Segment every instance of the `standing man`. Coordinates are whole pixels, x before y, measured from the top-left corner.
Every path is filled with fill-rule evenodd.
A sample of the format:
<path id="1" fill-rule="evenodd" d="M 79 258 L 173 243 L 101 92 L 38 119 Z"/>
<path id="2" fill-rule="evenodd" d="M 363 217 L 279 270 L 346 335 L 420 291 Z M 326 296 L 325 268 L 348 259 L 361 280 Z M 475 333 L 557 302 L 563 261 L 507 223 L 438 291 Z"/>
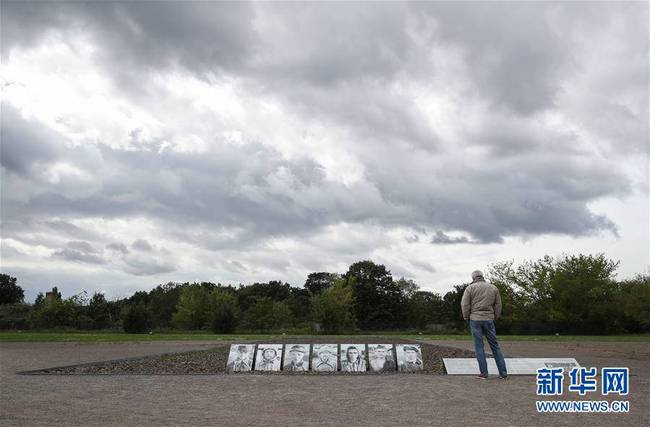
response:
<path id="1" fill-rule="evenodd" d="M 494 321 L 500 319 L 502 307 L 500 294 L 498 288 L 492 284 L 486 282 L 481 271 L 476 270 L 472 274 L 472 283 L 465 289 L 461 303 L 463 318 L 468 320 L 473 337 L 480 373 L 476 378 L 483 379 L 488 379 L 487 363 L 484 350 L 483 337 L 485 336 L 494 356 L 500 378 L 507 379 L 507 371 L 504 358 L 497 340 Z"/>

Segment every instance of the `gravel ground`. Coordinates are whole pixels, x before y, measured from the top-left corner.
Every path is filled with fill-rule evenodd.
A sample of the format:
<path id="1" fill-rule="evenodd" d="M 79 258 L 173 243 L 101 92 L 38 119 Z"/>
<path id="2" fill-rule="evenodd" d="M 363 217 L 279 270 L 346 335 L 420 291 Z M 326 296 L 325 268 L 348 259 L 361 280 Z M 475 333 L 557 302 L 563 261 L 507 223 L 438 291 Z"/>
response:
<path id="1" fill-rule="evenodd" d="M 54 367 L 27 372 L 30 374 L 81 375 L 174 375 L 225 374 L 229 350 L 229 345 L 220 345 L 208 350 L 203 350 L 116 360 L 60 367 Z M 474 352 L 453 347 L 414 342 L 421 346 L 423 361 L 423 370 L 414 374 L 444 374 L 443 358 L 450 357 L 474 357 Z M 251 375 L 297 375 L 283 371 L 270 373 L 252 371 L 244 374 Z M 415 343 L 412 341 L 391 339 L 382 341 L 386 343 Z M 342 344 L 350 341 L 329 339 L 329 343 Z M 358 375 L 361 373 L 354 373 L 338 371 L 337 375 Z M 299 375 L 322 375 L 322 373 L 309 371 Z M 286 345 L 295 342 L 295 340 L 285 340 Z"/>
<path id="2" fill-rule="evenodd" d="M 629 400 L 631 407 L 630 414 L 538 414 L 535 409 L 535 378 L 531 376 L 511 377 L 507 382 L 495 379 L 481 381 L 469 376 L 423 375 L 156 375 L 18 375 L 17 372 L 66 365 L 173 352 L 207 350 L 215 346 L 214 342 L 157 342 L 145 343 L 0 343 L 0 425 L 350 425 L 386 425 L 559 426 L 650 426 L 650 343 L 556 343 L 502 342 L 507 357 L 523 356 L 530 357 L 563 356 L 574 357 L 585 366 L 629 366 L 631 371 Z M 445 341 L 428 343 L 471 349 L 471 342 Z M 600 395 L 586 399 L 599 401 Z"/>

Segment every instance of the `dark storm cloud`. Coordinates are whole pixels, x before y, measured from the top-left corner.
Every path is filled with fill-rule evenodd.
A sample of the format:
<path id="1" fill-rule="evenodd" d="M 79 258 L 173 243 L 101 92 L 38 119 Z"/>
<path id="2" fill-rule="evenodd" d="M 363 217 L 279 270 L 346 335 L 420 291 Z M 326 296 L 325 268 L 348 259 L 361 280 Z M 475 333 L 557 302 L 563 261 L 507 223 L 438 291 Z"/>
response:
<path id="1" fill-rule="evenodd" d="M 142 70 L 155 71 L 163 67 L 186 67 L 201 73 L 205 73 L 236 66 L 241 63 L 252 45 L 254 35 L 251 29 L 251 21 L 253 16 L 251 4 L 240 2 L 204 2 L 200 1 L 170 2 L 165 1 L 135 2 L 47 2 L 3 1 L 2 28 L 3 41 L 2 45 L 3 57 L 9 56 L 12 48 L 36 45 L 49 34 L 56 31 L 64 33 L 66 38 L 87 35 L 104 48 L 106 66 L 112 66 L 112 71 L 137 81 Z"/>
<path id="2" fill-rule="evenodd" d="M 409 260 L 410 263 L 415 267 L 421 269 L 430 273 L 435 273 L 436 271 L 435 267 L 433 266 L 429 263 L 416 260 Z"/>
<path id="3" fill-rule="evenodd" d="M 107 249 L 109 249 L 113 251 L 119 252 L 123 254 L 128 254 L 129 252 L 128 248 L 122 243 L 111 243 L 106 245 Z"/>
<path id="4" fill-rule="evenodd" d="M 361 4 L 291 4 L 257 5 L 259 19 L 270 25 L 256 32 L 253 23 L 255 13 L 252 4 L 223 2 L 148 2 L 54 3 L 8 2 L 3 14 L 3 57 L 7 57 L 13 47 L 32 46 L 52 32 L 64 33 L 64 40 L 85 34 L 102 48 L 98 53 L 104 68 L 114 79 L 117 86 L 133 95 L 158 96 L 158 89 L 150 87 L 148 76 L 166 70 L 184 70 L 202 78 L 219 78 L 231 74 L 247 78 L 252 89 L 268 95 L 281 97 L 310 116 L 321 116 L 337 125 L 344 123 L 369 141 L 376 139 L 410 143 L 429 149 L 435 144 L 436 133 L 427 126 L 408 96 L 386 86 L 392 76 L 412 62 L 418 62 L 419 53 L 411 47 L 405 25 L 408 15 L 405 6 L 379 4 L 370 9 Z"/>
<path id="5" fill-rule="evenodd" d="M 17 109 L 6 102 L 2 102 L 1 107 L 2 119 L 0 123 L 0 164 L 9 171 L 22 175 L 29 175 L 31 166 L 43 163 L 49 163 L 57 159 L 62 141 L 58 135 L 39 123 L 23 118 Z"/>
<path id="6" fill-rule="evenodd" d="M 453 237 L 448 236 L 447 234 L 441 231 L 437 231 L 431 239 L 431 243 L 436 244 L 448 244 L 477 243 L 472 241 L 465 236 Z"/>
<path id="7" fill-rule="evenodd" d="M 66 246 L 71 249 L 87 253 L 97 253 L 100 252 L 96 249 L 89 243 L 85 241 L 69 241 Z"/>
<path id="8" fill-rule="evenodd" d="M 171 224 L 190 224 L 179 235 L 201 244 L 203 230 L 193 235 L 192 230 L 203 226 L 243 228 L 244 233 L 222 241 L 206 234 L 203 242 L 215 249 L 255 242 L 266 237 L 315 232 L 324 226 L 342 221 L 351 222 L 377 221 L 386 225 L 434 227 L 465 231 L 481 242 L 501 242 L 504 235 L 556 233 L 586 235 L 602 229 L 615 231 L 615 225 L 605 217 L 592 214 L 587 207 L 588 201 L 610 194 L 625 194 L 628 185 L 623 175 L 596 163 L 584 168 L 571 156 L 523 157 L 510 161 L 467 167 L 459 174 L 452 164 L 427 173 L 428 162 L 419 163 L 411 157 L 394 158 L 394 168 L 383 167 L 379 156 L 367 182 L 348 186 L 325 179 L 318 165 L 310 160 L 288 161 L 272 148 L 253 143 L 237 146 L 214 142 L 207 153 L 156 152 L 101 148 L 102 168 L 96 172 L 101 183 L 96 191 L 86 196 L 67 194 L 59 185 L 43 181 L 34 181 L 34 195 L 26 200 L 22 198 L 5 200 L 6 218 L 29 217 L 41 219 L 54 215 L 61 218 L 94 217 L 112 218 L 144 216 Z M 165 180 L 171 174 L 182 186 L 177 189 L 168 188 Z M 132 247 L 143 250 L 146 245 L 136 242 Z M 10 190 L 15 181 L 9 177 L 6 185 Z M 78 168 L 86 168 L 81 158 Z"/>
<path id="9" fill-rule="evenodd" d="M 84 229 L 68 222 L 61 220 L 53 220 L 49 221 L 45 221 L 42 225 L 48 228 L 52 231 L 63 235 L 70 238 L 86 239 L 90 240 L 94 240 L 98 238 L 98 234 L 96 232 Z M 33 224 L 29 227 L 33 229 L 36 224 Z"/>
<path id="10" fill-rule="evenodd" d="M 124 272 L 138 276 L 145 276 L 168 273 L 175 271 L 176 267 L 172 264 L 168 262 L 155 259 L 156 258 L 144 257 L 146 258 L 138 257 L 127 257 L 124 259 L 125 265 Z"/>
<path id="11" fill-rule="evenodd" d="M 245 79 L 253 91 L 283 100 L 306 116 L 353 129 L 366 146 L 371 146 L 378 141 L 435 150 L 439 137 L 413 103 L 411 95 L 403 91 L 403 82 L 426 82 L 438 79 L 443 59 L 433 55 L 433 44 L 442 44 L 459 50 L 470 74 L 472 87 L 486 102 L 515 114 L 527 116 L 554 107 L 566 74 L 576 70 L 572 30 L 598 31 L 613 15 L 622 20 L 644 16 L 645 5 L 614 6 L 606 4 L 460 2 L 402 3 L 379 3 L 370 8 L 361 3 L 313 3 L 137 2 L 57 3 L 4 2 L 3 7 L 3 55 L 8 55 L 12 48 L 36 45 L 45 35 L 58 32 L 66 41 L 85 34 L 99 47 L 98 56 L 105 70 L 114 77 L 121 90 L 159 96 L 147 77 L 168 70 L 184 70 L 201 78 L 235 76 Z M 629 27 L 648 27 L 640 20 Z"/>
<path id="12" fill-rule="evenodd" d="M 105 264 L 106 260 L 101 255 L 100 251 L 94 248 L 90 243 L 83 241 L 71 241 L 66 244 L 66 247 L 58 251 L 54 252 L 53 256 L 69 261 L 91 264 Z"/>
<path id="13" fill-rule="evenodd" d="M 614 222 L 589 210 L 589 203 L 606 196 L 623 196 L 630 192 L 629 180 L 605 159 L 580 148 L 583 137 L 568 129 L 557 129 L 536 121 L 535 114 L 554 108 L 565 74 L 574 67 L 571 46 L 554 25 L 554 13 L 569 21 L 581 19 L 582 7 L 551 3 L 527 4 L 378 4 L 374 7 L 346 3 L 268 4 L 164 2 L 76 3 L 31 3 L 3 2 L 3 58 L 14 48 L 37 45 L 47 35 L 57 31 L 65 41 L 84 36 L 98 47 L 97 61 L 125 93 L 148 91 L 152 75 L 178 70 L 209 80 L 214 77 L 238 77 L 252 94 L 277 100 L 307 121 L 323 122 L 328 127 L 353 131 L 347 149 L 361 164 L 362 179 L 348 185 L 327 179 L 322 166 L 310 158 L 286 158 L 276 149 L 255 141 L 233 146 L 215 138 L 204 153 L 183 153 L 162 149 L 162 142 L 132 132 L 136 150 L 103 146 L 68 148 L 55 136 L 22 118 L 10 108 L 3 118 L 3 166 L 9 173 L 5 185 L 3 219 L 60 217 L 63 221 L 79 218 L 147 218 L 163 223 L 168 234 L 214 250 L 254 245 L 268 237 L 306 234 L 340 222 L 366 223 L 436 230 L 432 243 L 502 242 L 505 236 L 547 234 L 588 235 L 604 231 L 617 232 Z M 468 149 L 458 154 L 441 144 L 440 137 L 404 87 L 413 82 L 426 86 L 439 79 L 444 58 L 431 58 L 433 42 L 459 50 L 470 75 L 468 98 L 489 104 L 484 122 L 447 144 Z M 96 187 L 75 181 L 51 183 L 34 172 L 45 168 L 61 157 L 92 177 Z M 124 257 L 127 272 L 138 275 L 172 272 L 175 267 L 155 258 Z M 70 260 L 88 253 L 67 247 L 59 256 Z M 609 6 L 592 5 L 596 15 L 607 13 Z M 463 121 L 469 106 L 462 104 L 456 120 Z M 462 231 L 471 237 L 448 237 L 450 231 Z M 242 230 L 234 234 L 219 235 L 221 228 Z M 469 153 L 469 148 L 484 149 L 482 153 Z"/>
<path id="14" fill-rule="evenodd" d="M 134 249 L 141 251 L 149 252 L 153 250 L 153 248 L 149 242 L 143 239 L 138 239 L 132 243 L 131 247 Z"/>
<path id="15" fill-rule="evenodd" d="M 522 114 L 529 114 L 538 110 L 552 107 L 555 94 L 560 88 L 563 71 L 572 65 L 570 47 L 560 32 L 553 25 L 553 13 L 565 13 L 579 20 L 584 8 L 568 8 L 560 3 L 505 3 L 481 2 L 473 3 L 469 8 L 467 4 L 448 2 L 432 2 L 416 5 L 417 9 L 426 14 L 437 23 L 438 36 L 462 49 L 470 70 L 475 80 L 477 90 L 485 92 L 486 98 L 494 104 Z"/>
<path id="16" fill-rule="evenodd" d="M 355 131 L 368 147 L 376 141 L 409 144 L 426 149 L 435 149 L 437 137 L 435 130 L 428 125 L 424 115 L 415 108 L 413 98 L 405 92 L 402 85 L 390 86 L 399 75 L 408 75 L 412 78 L 431 77 L 426 51 L 414 42 L 408 31 L 410 15 L 407 4 L 391 3 L 377 3 L 371 8 L 361 3 L 286 3 L 259 5 L 258 12 L 265 33 L 258 50 L 249 63 L 247 74 L 262 92 L 285 99 L 292 107 L 302 111 L 305 116 L 331 122 L 338 126 L 344 125 Z"/>
<path id="17" fill-rule="evenodd" d="M 309 160 L 289 162 L 272 149 L 256 144 L 236 148 L 228 145 L 215 144 L 211 152 L 202 154 L 156 153 L 103 148 L 104 167 L 96 173 L 103 174 L 101 191 L 82 197 L 62 193 L 56 184 L 40 183 L 29 201 L 17 200 L 5 200 L 6 212 L 19 215 L 28 211 L 35 217 L 57 215 L 64 217 L 115 217 L 143 215 L 175 223 L 206 224 L 245 228 L 255 232 L 256 237 L 309 229 L 330 221 L 331 205 L 320 208 L 310 206 L 302 197 L 310 197 L 310 192 L 322 194 L 332 187 L 333 196 L 344 191 L 343 187 L 324 181 L 320 166 Z M 180 192 L 165 187 L 164 174 L 171 174 L 184 184 Z M 140 241 L 133 248 L 146 249 Z"/>

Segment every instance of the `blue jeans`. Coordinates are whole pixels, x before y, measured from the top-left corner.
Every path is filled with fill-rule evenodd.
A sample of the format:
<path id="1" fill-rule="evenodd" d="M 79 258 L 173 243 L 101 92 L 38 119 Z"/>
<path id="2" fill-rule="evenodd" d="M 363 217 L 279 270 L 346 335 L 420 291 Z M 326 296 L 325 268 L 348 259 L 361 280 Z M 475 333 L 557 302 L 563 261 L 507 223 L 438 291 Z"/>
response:
<path id="1" fill-rule="evenodd" d="M 484 350 L 483 336 L 485 336 L 493 354 L 500 376 L 507 377 L 507 371 L 505 361 L 496 336 L 496 331 L 494 321 L 490 320 L 470 320 L 469 322 L 472 335 L 474 340 L 474 344 L 480 372 L 482 374 L 487 375 L 488 371 L 486 358 Z"/>

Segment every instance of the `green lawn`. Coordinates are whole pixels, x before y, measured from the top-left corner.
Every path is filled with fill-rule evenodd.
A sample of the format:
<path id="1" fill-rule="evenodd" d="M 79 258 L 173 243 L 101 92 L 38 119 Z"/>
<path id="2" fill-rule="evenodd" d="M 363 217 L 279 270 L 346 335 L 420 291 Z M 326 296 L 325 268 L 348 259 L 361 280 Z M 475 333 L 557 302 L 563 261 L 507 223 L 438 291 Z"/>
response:
<path id="1" fill-rule="evenodd" d="M 110 332 L 34 332 L 2 331 L 0 335 L 0 342 L 104 342 L 167 341 L 253 341 L 284 338 L 279 334 L 249 334 L 217 335 L 209 333 L 193 331 L 178 333 L 131 334 Z M 650 342 L 650 334 L 631 335 L 591 336 L 550 335 L 546 336 L 532 335 L 500 335 L 499 338 L 504 341 L 548 341 L 561 342 L 584 341 L 611 342 Z M 445 340 L 470 340 L 470 335 L 417 335 L 406 333 L 387 332 L 359 335 L 341 335 L 336 338 L 348 337 L 352 340 L 363 338 L 382 337 L 391 336 L 408 339 Z M 285 338 L 301 338 L 308 340 L 315 335 L 286 335 Z M 320 340 L 328 335 L 317 335 Z"/>

